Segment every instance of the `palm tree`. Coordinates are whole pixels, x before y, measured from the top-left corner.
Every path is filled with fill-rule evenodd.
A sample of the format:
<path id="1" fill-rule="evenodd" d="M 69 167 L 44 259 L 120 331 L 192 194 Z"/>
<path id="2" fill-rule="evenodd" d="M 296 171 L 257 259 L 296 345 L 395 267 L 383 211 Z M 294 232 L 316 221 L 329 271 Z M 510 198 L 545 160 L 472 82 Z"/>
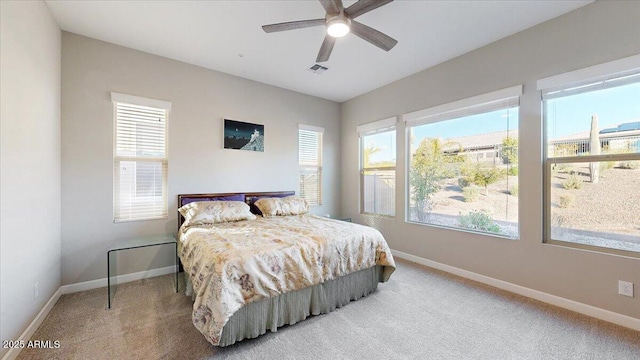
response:
<path id="1" fill-rule="evenodd" d="M 370 159 L 372 155 L 381 151 L 382 149 L 373 145 L 369 145 L 368 147 L 364 148 L 363 153 L 363 167 L 370 167 L 371 165 Z"/>

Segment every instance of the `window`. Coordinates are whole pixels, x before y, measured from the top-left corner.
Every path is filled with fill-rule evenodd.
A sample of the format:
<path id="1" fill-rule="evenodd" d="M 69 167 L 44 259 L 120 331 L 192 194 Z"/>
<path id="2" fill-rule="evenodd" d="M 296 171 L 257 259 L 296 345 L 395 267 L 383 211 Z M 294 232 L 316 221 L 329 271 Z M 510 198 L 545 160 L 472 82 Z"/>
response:
<path id="1" fill-rule="evenodd" d="M 545 130 L 545 196 L 544 200 L 545 230 L 545 241 L 558 244 L 617 252 L 632 253 L 636 256 L 640 253 L 640 156 L 640 70 L 640 57 L 636 56 L 631 70 L 625 71 L 625 59 L 538 81 L 538 87 L 542 89 Z M 568 83 L 561 80 L 571 78 Z M 615 71 L 618 64 L 623 66 Z"/>
<path id="2" fill-rule="evenodd" d="M 360 137 L 361 175 L 361 213 L 395 216 L 396 164 L 396 132 L 395 128 L 396 118 L 393 118 L 359 126 L 358 130 Z"/>
<path id="3" fill-rule="evenodd" d="M 299 158 L 300 196 L 305 199 L 312 206 L 322 204 L 322 140 L 324 129 L 319 127 L 299 124 Z"/>
<path id="4" fill-rule="evenodd" d="M 407 177 L 408 186 L 406 219 L 411 222 L 452 228 L 514 238 L 519 237 L 518 203 L 518 115 L 521 86 L 506 89 L 405 115 L 408 137 L 407 141 L 408 161 Z"/>
<path id="5" fill-rule="evenodd" d="M 168 169 L 167 146 L 167 119 L 171 104 L 163 101 L 148 99 L 116 93 L 112 93 L 112 99 L 114 103 L 115 123 L 114 156 L 114 222 L 118 222 L 166 218 L 168 213 L 167 198 L 167 175 Z"/>

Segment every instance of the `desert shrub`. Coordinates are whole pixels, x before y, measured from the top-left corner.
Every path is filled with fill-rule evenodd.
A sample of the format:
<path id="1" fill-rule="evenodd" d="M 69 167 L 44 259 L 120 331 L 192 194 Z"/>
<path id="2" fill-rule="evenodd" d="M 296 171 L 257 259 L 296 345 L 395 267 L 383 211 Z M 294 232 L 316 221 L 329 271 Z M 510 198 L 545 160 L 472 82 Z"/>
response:
<path id="1" fill-rule="evenodd" d="M 515 176 L 517 176 L 519 172 L 519 170 L 517 166 L 513 166 L 515 167 L 510 167 L 508 170 L 508 175 Z"/>
<path id="2" fill-rule="evenodd" d="M 476 186 L 468 186 L 463 188 L 463 193 L 464 201 L 467 202 L 473 202 L 477 200 L 478 200 L 480 193 L 480 188 Z"/>
<path id="3" fill-rule="evenodd" d="M 465 215 L 460 215 L 458 219 L 459 226 L 462 228 L 496 233 L 501 233 L 500 228 L 493 220 L 489 214 L 485 211 L 473 211 Z"/>
<path id="4" fill-rule="evenodd" d="M 469 186 L 471 183 L 472 182 L 470 178 L 466 177 L 462 177 L 458 178 L 458 184 L 460 188 L 464 188 Z"/>
<path id="5" fill-rule="evenodd" d="M 519 189 L 517 184 L 512 186 L 511 186 L 509 190 L 509 194 L 515 197 L 518 197 L 518 191 Z"/>
<path id="6" fill-rule="evenodd" d="M 561 164 L 555 164 L 554 168 L 557 172 L 562 173 L 566 172 L 568 168 L 569 167 L 565 164 L 559 163 Z"/>
<path id="7" fill-rule="evenodd" d="M 570 207 L 573 203 L 575 199 L 575 196 L 572 194 L 564 194 L 566 195 L 561 195 L 559 199 L 559 206 L 562 208 L 566 208 Z"/>
<path id="8" fill-rule="evenodd" d="M 459 168 L 461 175 L 465 176 L 468 179 L 472 180 L 475 175 L 477 167 L 477 164 L 476 164 L 468 159 L 465 160 L 465 161 L 459 164 Z"/>
<path id="9" fill-rule="evenodd" d="M 473 178 L 473 182 L 477 185 L 485 188 L 485 195 L 489 196 L 488 195 L 488 186 L 506 177 L 506 170 L 502 169 L 496 167 L 488 168 L 477 167 L 475 174 Z"/>
<path id="10" fill-rule="evenodd" d="M 609 161 L 607 162 L 601 162 L 600 165 L 600 170 L 602 171 L 614 168 L 616 164 L 616 162 L 614 161 Z"/>
<path id="11" fill-rule="evenodd" d="M 462 148 L 459 144 L 449 143 L 442 143 L 440 139 L 434 138 L 423 138 L 411 159 L 409 177 L 412 192 L 411 199 L 416 205 L 415 209 L 416 215 L 420 220 L 424 219 L 429 216 L 431 199 L 434 194 L 440 190 L 443 184 L 443 180 L 455 177 L 459 172 L 457 162 L 462 161 L 461 156 L 449 156 L 444 152 L 444 148 L 457 145 L 458 152 L 462 152 Z"/>
<path id="12" fill-rule="evenodd" d="M 619 163 L 619 168 L 624 169 L 631 169 L 631 170 L 640 168 L 640 162 L 638 161 L 624 161 Z"/>
<path id="13" fill-rule="evenodd" d="M 583 184 L 583 180 L 581 180 L 575 172 L 572 172 L 570 176 L 562 183 L 563 188 L 568 190 L 573 189 L 579 189 L 581 188 Z"/>

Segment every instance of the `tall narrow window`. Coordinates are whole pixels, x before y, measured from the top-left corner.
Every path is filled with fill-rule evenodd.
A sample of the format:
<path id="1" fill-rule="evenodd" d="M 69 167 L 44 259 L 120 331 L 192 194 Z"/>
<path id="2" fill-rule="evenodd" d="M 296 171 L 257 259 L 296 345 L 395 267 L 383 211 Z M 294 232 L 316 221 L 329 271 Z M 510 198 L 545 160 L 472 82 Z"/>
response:
<path id="1" fill-rule="evenodd" d="M 634 61 L 620 60 L 538 81 L 538 86 L 542 91 L 544 112 L 545 136 L 545 242 L 599 250 L 632 252 L 635 257 L 640 253 L 640 69 L 640 56 L 636 56 Z"/>
<path id="2" fill-rule="evenodd" d="M 322 204 L 322 140 L 324 129 L 320 127 L 299 124 L 299 140 L 298 144 L 299 148 L 299 172 L 300 196 L 306 200 L 312 206 Z"/>
<path id="3" fill-rule="evenodd" d="M 118 222 L 166 218 L 168 214 L 167 197 L 167 179 L 168 167 L 167 144 L 167 128 L 168 112 L 172 104 L 167 102 L 116 93 L 112 93 L 112 99 L 114 103 L 115 123 L 114 156 L 114 222 Z"/>
<path id="4" fill-rule="evenodd" d="M 509 88 L 405 115 L 408 132 L 407 148 L 409 160 L 407 175 L 408 188 L 407 221 L 514 238 L 519 237 L 518 205 L 518 115 L 521 86 Z"/>
<path id="5" fill-rule="evenodd" d="M 361 166 L 361 213 L 395 216 L 396 165 L 396 132 L 395 128 L 396 118 L 393 118 L 359 126 Z"/>

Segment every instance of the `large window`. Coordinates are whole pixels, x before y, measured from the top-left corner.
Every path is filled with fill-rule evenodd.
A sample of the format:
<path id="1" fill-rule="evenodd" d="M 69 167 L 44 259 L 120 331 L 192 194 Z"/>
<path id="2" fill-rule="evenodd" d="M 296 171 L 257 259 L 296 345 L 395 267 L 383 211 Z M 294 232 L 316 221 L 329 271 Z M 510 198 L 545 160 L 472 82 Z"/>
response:
<path id="1" fill-rule="evenodd" d="M 322 139 L 324 128 L 300 124 L 299 127 L 299 170 L 300 196 L 305 199 L 312 206 L 322 204 Z"/>
<path id="2" fill-rule="evenodd" d="M 590 248 L 596 247 L 640 253 L 640 68 L 629 72 L 582 81 L 576 81 L 553 87 L 554 77 L 540 82 L 552 85 L 543 90 L 544 120 L 546 129 L 545 164 L 545 241 Z M 597 66 L 585 72 L 573 72 L 574 78 L 579 78 L 579 74 L 592 74 L 603 66 Z"/>
<path id="3" fill-rule="evenodd" d="M 392 118 L 360 126 L 358 129 L 360 138 L 361 172 L 361 212 L 365 213 L 390 216 L 395 216 L 396 165 L 396 136 L 395 125 L 396 119 Z"/>
<path id="4" fill-rule="evenodd" d="M 408 160 L 407 179 L 408 185 L 406 221 L 515 238 L 519 237 L 518 208 L 518 106 L 522 87 L 518 86 L 405 115 L 408 137 L 407 142 Z"/>
<path id="5" fill-rule="evenodd" d="M 114 222 L 166 218 L 168 213 L 167 200 L 167 174 L 168 170 L 167 147 L 167 126 L 168 114 L 171 104 L 166 102 L 121 94 L 112 93 L 112 99 L 114 103 L 115 123 L 114 156 Z"/>

